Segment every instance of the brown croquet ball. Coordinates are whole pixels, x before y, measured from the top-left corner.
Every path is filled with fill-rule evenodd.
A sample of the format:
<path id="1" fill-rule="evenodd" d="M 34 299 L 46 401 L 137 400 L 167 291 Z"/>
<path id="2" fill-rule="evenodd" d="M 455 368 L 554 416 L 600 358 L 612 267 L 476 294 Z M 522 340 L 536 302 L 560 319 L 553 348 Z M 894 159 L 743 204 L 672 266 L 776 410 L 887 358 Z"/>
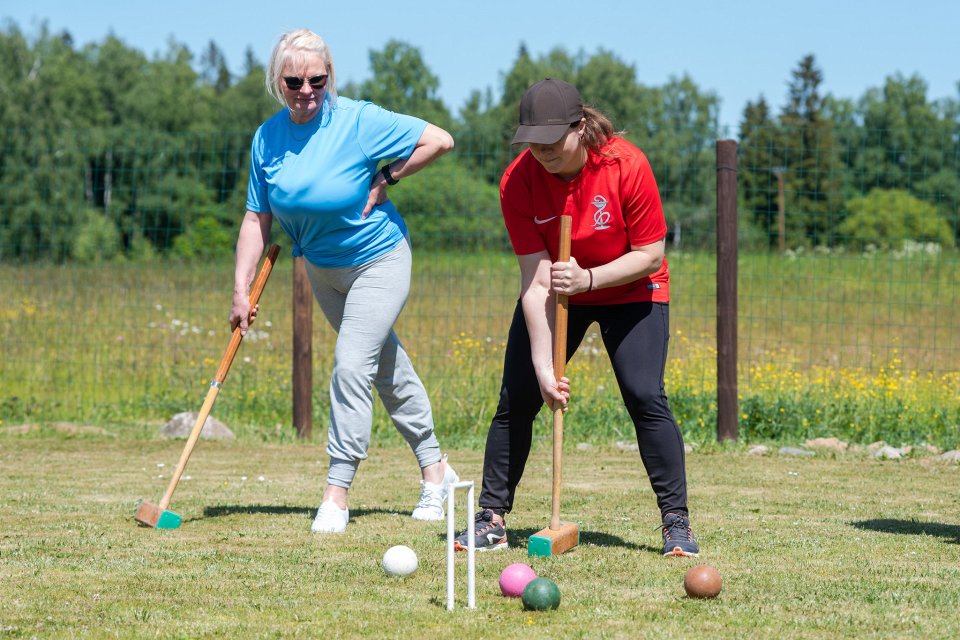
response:
<path id="1" fill-rule="evenodd" d="M 715 597 L 720 593 L 722 585 L 722 580 L 720 574 L 714 567 L 704 564 L 700 564 L 689 569 L 684 576 L 684 588 L 688 596 L 692 598 L 711 598 Z"/>

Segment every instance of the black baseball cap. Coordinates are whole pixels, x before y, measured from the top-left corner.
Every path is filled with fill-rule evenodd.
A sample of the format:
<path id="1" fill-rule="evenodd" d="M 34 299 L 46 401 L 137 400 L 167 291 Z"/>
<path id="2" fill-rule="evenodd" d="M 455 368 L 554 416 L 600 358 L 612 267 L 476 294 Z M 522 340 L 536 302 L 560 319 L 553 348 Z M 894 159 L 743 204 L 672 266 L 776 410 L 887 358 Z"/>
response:
<path id="1" fill-rule="evenodd" d="M 530 143 L 551 144 L 558 141 L 572 124 L 580 121 L 583 116 L 583 110 L 580 96 L 574 85 L 555 79 L 547 78 L 534 84 L 524 93 L 519 106 L 519 126 L 511 144 Z"/>

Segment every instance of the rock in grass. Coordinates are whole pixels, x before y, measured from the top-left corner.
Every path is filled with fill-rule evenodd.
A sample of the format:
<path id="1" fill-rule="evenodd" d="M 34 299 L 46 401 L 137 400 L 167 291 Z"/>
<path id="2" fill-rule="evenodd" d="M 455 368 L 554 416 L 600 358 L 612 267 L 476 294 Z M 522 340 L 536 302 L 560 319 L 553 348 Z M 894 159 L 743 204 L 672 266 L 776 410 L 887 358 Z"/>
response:
<path id="1" fill-rule="evenodd" d="M 841 452 L 846 451 L 848 447 L 848 443 L 840 440 L 834 437 L 828 438 L 817 438 L 808 440 L 804 443 L 806 447 L 813 449 L 826 449 Z"/>
<path id="2" fill-rule="evenodd" d="M 814 456 L 817 454 L 813 451 L 794 447 L 783 447 L 778 450 L 779 455 L 788 456 Z"/>
<path id="3" fill-rule="evenodd" d="M 944 453 L 938 456 L 937 459 L 944 461 L 956 463 L 960 463 L 960 450 L 952 450 Z"/>
<path id="4" fill-rule="evenodd" d="M 901 449 L 887 445 L 876 450 L 873 454 L 874 457 L 878 459 L 899 459 L 903 457 L 904 451 Z"/>
<path id="5" fill-rule="evenodd" d="M 757 456 L 764 456 L 770 454 L 770 448 L 765 445 L 754 445 L 749 448 L 746 455 Z"/>
<path id="6" fill-rule="evenodd" d="M 195 412 L 183 412 L 173 416 L 169 422 L 161 428 L 160 433 L 161 437 L 170 438 L 187 438 L 192 430 L 199 414 Z M 229 428 L 221 422 L 212 417 L 208 416 L 201 431 L 200 438 L 211 440 L 232 440 L 236 437 Z"/>

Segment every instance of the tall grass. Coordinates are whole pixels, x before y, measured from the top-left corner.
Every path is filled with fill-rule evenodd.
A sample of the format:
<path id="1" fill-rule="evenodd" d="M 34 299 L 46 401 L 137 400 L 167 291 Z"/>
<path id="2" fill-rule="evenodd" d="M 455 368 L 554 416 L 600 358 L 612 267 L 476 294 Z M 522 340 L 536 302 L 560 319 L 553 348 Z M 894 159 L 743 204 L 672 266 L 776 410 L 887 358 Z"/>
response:
<path id="1" fill-rule="evenodd" d="M 751 439 L 794 439 L 830 434 L 855 441 L 928 442 L 950 447 L 960 443 L 960 319 L 960 263 L 956 255 L 917 254 L 872 254 L 742 255 L 739 264 L 739 349 L 741 433 Z M 0 266 L 5 301 L 0 311 L 0 335 L 6 352 L 0 363 L 0 419 L 6 424 L 34 421 L 96 422 L 134 433 L 167 420 L 174 413 L 197 409 L 228 340 L 227 316 L 232 288 L 232 263 L 213 264 L 113 263 L 94 266 Z M 437 426 L 452 439 L 481 440 L 497 399 L 505 335 L 519 289 L 515 258 L 501 254 L 416 254 L 413 292 L 397 328 L 431 394 Z M 291 438 L 291 258 L 284 251 L 261 301 L 262 315 L 244 342 L 214 412 L 241 435 L 269 440 Z M 716 347 L 715 257 L 706 253 L 670 253 L 672 283 L 670 360 L 667 369 L 667 391 L 686 437 L 697 442 L 714 438 Z M 587 441 L 631 440 L 632 428 L 622 404 L 595 326 L 569 366 L 575 392 L 568 427 L 571 437 Z M 333 334 L 317 309 L 314 316 L 314 419 L 321 434 L 326 421 Z M 393 429 L 380 411 L 374 428 L 379 433 Z"/>

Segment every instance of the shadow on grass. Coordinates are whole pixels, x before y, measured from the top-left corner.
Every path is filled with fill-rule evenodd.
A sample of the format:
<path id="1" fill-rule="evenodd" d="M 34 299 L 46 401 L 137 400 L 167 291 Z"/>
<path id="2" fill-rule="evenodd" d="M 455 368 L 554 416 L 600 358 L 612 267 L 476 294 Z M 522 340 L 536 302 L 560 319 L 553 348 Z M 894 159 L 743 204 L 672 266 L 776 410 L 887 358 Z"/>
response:
<path id="1" fill-rule="evenodd" d="M 581 529 L 579 533 L 579 544 L 583 545 L 586 544 L 604 547 L 621 547 L 627 549 L 641 551 L 651 551 L 659 553 L 659 549 L 646 545 L 642 545 L 627 541 L 619 537 L 608 533 L 597 531 L 585 531 Z M 528 539 L 543 529 L 511 529 L 510 532 L 512 539 L 522 546 L 527 546 Z"/>
<path id="2" fill-rule="evenodd" d="M 849 523 L 854 527 L 863 530 L 909 535 L 924 535 L 940 537 L 954 544 L 960 544 L 960 525 L 952 525 L 935 522 L 925 522 L 914 520 L 884 519 L 874 519 Z"/>
<path id="3" fill-rule="evenodd" d="M 313 507 L 278 505 L 220 505 L 204 507 L 202 518 L 213 518 L 239 514 L 256 514 L 279 515 L 300 514 L 312 520 L 316 514 L 317 507 Z M 350 509 L 350 521 L 370 515 L 384 514 L 389 515 L 398 515 L 397 511 L 386 509 Z"/>
<path id="4" fill-rule="evenodd" d="M 638 544 L 626 541 L 617 536 L 602 532 L 594 531 L 583 532 L 579 535 L 581 544 L 590 544 L 603 547 L 622 547 L 627 549 L 655 553 L 660 554 L 661 548 L 645 544 Z"/>
<path id="5" fill-rule="evenodd" d="M 620 547 L 631 550 L 660 553 L 661 549 L 648 545 L 629 542 L 617 536 L 602 532 L 581 530 L 579 536 L 579 545 L 591 545 L 603 547 Z M 518 529 L 508 527 L 508 538 L 511 548 L 527 548 L 529 538 L 543 529 L 522 528 Z M 463 532 L 462 525 L 457 524 L 457 533 Z M 441 540 L 446 540 L 446 533 L 438 535 Z"/>

